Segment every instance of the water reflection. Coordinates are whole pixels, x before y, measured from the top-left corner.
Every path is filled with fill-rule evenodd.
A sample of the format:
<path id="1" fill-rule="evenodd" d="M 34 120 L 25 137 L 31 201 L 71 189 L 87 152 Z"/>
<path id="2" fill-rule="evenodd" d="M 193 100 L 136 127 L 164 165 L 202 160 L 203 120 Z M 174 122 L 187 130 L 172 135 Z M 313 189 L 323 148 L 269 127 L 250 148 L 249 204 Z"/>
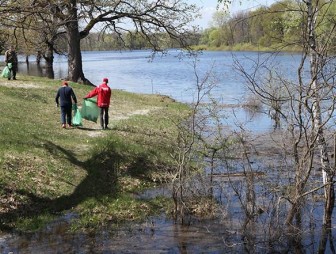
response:
<path id="1" fill-rule="evenodd" d="M 220 220 L 211 220 L 200 222 L 195 221 L 189 226 L 176 224 L 172 221 L 163 216 L 150 218 L 145 223 L 128 225 L 117 230 L 110 228 L 104 228 L 100 231 L 93 234 L 72 234 L 67 231 L 67 221 L 58 221 L 41 232 L 32 234 L 28 234 L 17 236 L 3 236 L 0 240 L 0 246 L 1 253 L 118 253 L 317 253 L 318 247 L 318 230 L 315 231 L 317 237 L 301 239 L 303 231 L 290 233 L 269 231 L 266 224 L 263 228 L 256 224 L 245 231 L 240 231 L 241 221 L 238 220 L 224 223 Z M 333 241 L 336 239 L 331 237 L 329 244 L 322 253 L 331 253 Z"/>
<path id="2" fill-rule="evenodd" d="M 333 231 L 332 229 L 333 227 L 331 223 L 329 224 L 323 224 L 322 228 L 321 237 L 319 244 L 318 252 L 319 254 L 328 253 L 329 249 L 330 251 L 331 249 L 332 253 L 336 253 L 336 243 L 335 238 L 333 235 Z"/>
<path id="3" fill-rule="evenodd" d="M 19 73 L 21 73 L 27 75 L 41 77 L 47 77 L 51 79 L 62 79 L 67 76 L 67 71 L 61 68 L 59 64 L 56 64 L 56 68 L 55 66 L 54 69 L 47 68 L 44 64 L 28 63 L 28 64 L 20 62 L 18 66 Z"/>
<path id="4" fill-rule="evenodd" d="M 266 132 L 274 129 L 273 123 L 271 119 L 265 112 L 259 111 L 253 111 L 247 108 L 243 107 L 234 107 L 232 108 L 226 108 L 224 112 L 226 116 L 223 120 L 223 124 L 227 126 L 233 130 L 239 130 L 239 131 L 243 129 L 247 131 L 250 131 L 255 133 Z"/>
<path id="5" fill-rule="evenodd" d="M 323 203 L 316 201 L 312 203 L 311 199 L 301 211 L 299 222 L 294 230 L 289 232 L 284 228 L 279 227 L 282 212 L 286 210 L 285 206 L 279 206 L 279 201 L 275 193 L 269 193 L 269 186 L 277 181 L 271 176 L 263 175 L 255 179 L 254 186 L 255 190 L 258 194 L 256 205 L 263 208 L 263 212 L 258 214 L 253 220 L 247 218 L 238 196 L 233 186 L 240 188 L 240 193 L 245 193 L 246 184 L 244 175 L 238 175 L 229 179 L 222 175 L 218 175 L 215 180 L 215 195 L 224 209 L 219 211 L 217 219 L 200 220 L 191 217 L 189 225 L 176 224 L 173 220 L 164 215 L 149 218 L 143 223 L 126 225 L 116 229 L 114 225 L 105 227 L 94 233 L 78 233 L 74 234 L 69 231 L 69 226 L 72 220 L 76 218 L 76 214 L 70 213 L 50 224 L 40 232 L 14 235 L 6 235 L 0 236 L 0 253 L 135 253 L 317 253 L 318 248 L 325 253 L 333 253 L 335 238 L 335 228 L 321 228 L 319 222 L 323 213 Z M 163 185 L 160 189 L 149 189 L 137 196 L 141 199 L 149 199 L 159 196 L 168 196 L 171 192 Z"/>

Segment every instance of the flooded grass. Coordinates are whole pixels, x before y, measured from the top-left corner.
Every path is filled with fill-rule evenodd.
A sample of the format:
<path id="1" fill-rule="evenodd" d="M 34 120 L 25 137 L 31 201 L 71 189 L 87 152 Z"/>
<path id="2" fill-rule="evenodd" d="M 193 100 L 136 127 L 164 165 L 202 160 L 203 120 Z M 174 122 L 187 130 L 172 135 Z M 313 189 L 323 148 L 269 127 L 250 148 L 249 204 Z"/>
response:
<path id="1" fill-rule="evenodd" d="M 86 233 L 73 233 L 68 230 L 70 225 L 68 218 L 58 220 L 39 232 L 20 235 L 2 236 L 0 242 L 2 253 L 16 252 L 23 253 L 293 253 L 297 251 L 304 253 L 316 253 L 319 243 L 320 229 L 314 226 L 314 221 L 310 220 L 311 225 L 310 230 L 298 234 L 294 232 L 287 232 L 272 227 L 267 223 L 263 224 L 264 219 L 260 218 L 259 222 L 252 223 L 243 232 L 242 227 L 245 218 L 234 216 L 236 219 L 226 217 L 221 219 L 203 220 L 191 220 L 189 225 L 177 224 L 163 213 L 162 215 L 148 218 L 144 223 L 125 223 L 115 228 L 115 224 L 102 227 L 97 231 Z M 77 217 L 72 215 L 71 219 Z"/>

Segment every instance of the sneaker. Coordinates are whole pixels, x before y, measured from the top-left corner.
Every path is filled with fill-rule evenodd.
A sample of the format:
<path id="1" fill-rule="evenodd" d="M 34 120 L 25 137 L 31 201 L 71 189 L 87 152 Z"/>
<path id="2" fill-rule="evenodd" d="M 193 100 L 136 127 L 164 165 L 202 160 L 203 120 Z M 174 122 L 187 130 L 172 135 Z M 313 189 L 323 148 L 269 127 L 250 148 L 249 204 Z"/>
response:
<path id="1" fill-rule="evenodd" d="M 15 76 L 13 79 L 14 80 L 16 80 Z"/>
<path id="2" fill-rule="evenodd" d="M 105 126 L 105 129 L 109 129 L 109 127 L 107 126 Z"/>
<path id="3" fill-rule="evenodd" d="M 62 124 L 62 128 L 66 128 L 66 124 Z"/>

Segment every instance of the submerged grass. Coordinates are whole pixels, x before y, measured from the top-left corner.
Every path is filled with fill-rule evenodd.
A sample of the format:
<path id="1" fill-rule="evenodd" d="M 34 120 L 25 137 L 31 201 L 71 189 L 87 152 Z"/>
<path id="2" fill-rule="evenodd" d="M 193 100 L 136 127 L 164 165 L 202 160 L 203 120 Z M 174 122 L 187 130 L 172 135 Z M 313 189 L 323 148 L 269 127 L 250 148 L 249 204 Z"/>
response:
<path id="1" fill-rule="evenodd" d="M 0 202 L 1 230 L 34 231 L 48 223 L 59 215 L 74 212 L 79 216 L 72 222 L 75 229 L 91 229 L 107 223 L 114 223 L 141 219 L 153 213 L 161 211 L 169 201 L 164 199 L 142 200 L 136 198 L 136 193 L 155 184 L 152 180 L 152 173 L 158 174 L 158 170 L 170 168 L 170 155 L 177 129 L 172 119 L 179 119 L 188 111 L 188 107 L 163 96 L 134 94 L 118 90 L 113 90 L 110 112 L 110 130 L 103 131 L 98 128 L 99 124 L 85 121 L 82 128 L 62 129 L 60 123 L 60 111 L 55 106 L 54 97 L 61 82 L 44 78 L 19 76 L 17 81 L 0 80 L 1 107 L 0 140 Z M 80 107 L 82 99 L 93 87 L 70 83 L 76 93 Z"/>

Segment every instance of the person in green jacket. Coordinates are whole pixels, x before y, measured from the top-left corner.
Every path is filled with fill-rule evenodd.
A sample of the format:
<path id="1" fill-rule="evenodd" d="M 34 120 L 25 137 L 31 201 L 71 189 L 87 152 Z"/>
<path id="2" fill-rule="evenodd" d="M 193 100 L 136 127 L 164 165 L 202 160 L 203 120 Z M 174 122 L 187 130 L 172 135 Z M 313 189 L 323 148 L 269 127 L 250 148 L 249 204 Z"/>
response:
<path id="1" fill-rule="evenodd" d="M 16 52 L 13 46 L 9 46 L 11 47 L 5 52 L 5 63 L 9 68 L 12 73 L 13 74 L 11 75 L 9 75 L 8 80 L 12 79 L 11 78 L 11 76 L 13 77 L 13 80 L 16 80 L 16 75 L 18 68 L 18 60 Z M 9 67 L 9 62 L 11 65 L 11 67 Z"/>

